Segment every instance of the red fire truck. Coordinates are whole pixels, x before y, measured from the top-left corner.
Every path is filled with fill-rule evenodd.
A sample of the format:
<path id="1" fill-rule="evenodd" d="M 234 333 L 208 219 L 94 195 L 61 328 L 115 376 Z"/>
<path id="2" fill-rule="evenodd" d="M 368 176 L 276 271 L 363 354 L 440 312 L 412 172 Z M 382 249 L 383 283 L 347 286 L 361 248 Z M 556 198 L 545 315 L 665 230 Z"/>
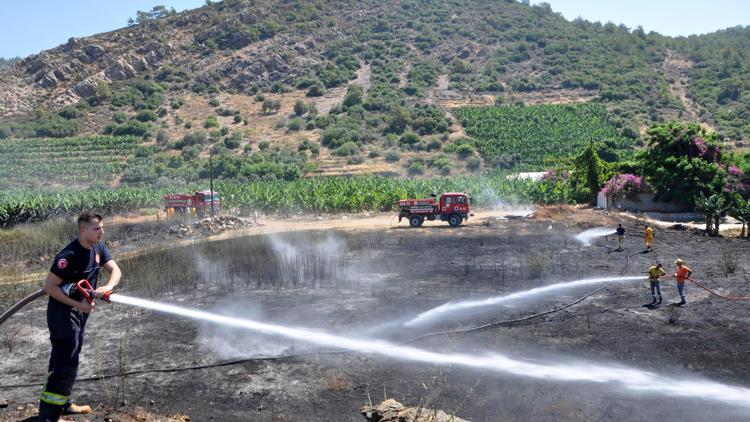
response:
<path id="1" fill-rule="evenodd" d="M 170 217 L 176 213 L 184 215 L 188 212 L 196 214 L 200 217 L 211 214 L 211 206 L 213 202 L 214 212 L 218 212 L 221 207 L 220 198 L 217 192 L 206 190 L 204 191 L 197 191 L 192 194 L 167 194 L 163 196 L 165 204 L 165 210 Z"/>
<path id="2" fill-rule="evenodd" d="M 403 218 L 407 218 L 411 227 L 418 227 L 422 225 L 425 219 L 432 221 L 436 219 L 449 222 L 450 226 L 455 227 L 459 226 L 463 221 L 474 215 L 471 211 L 470 206 L 470 199 L 466 193 L 461 193 L 452 192 L 442 194 L 436 202 L 437 194 L 432 194 L 430 198 L 418 199 L 407 199 L 398 201 L 399 215 L 399 223 Z"/>

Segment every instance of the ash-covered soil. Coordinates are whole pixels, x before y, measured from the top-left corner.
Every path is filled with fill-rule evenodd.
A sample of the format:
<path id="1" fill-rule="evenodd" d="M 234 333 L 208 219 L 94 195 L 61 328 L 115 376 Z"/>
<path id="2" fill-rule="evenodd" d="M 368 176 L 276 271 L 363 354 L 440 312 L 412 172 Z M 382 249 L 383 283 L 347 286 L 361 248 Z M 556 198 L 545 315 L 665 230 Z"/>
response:
<path id="1" fill-rule="evenodd" d="M 655 252 L 643 255 L 642 227 L 630 220 L 623 221 L 628 233 L 624 252 L 614 252 L 615 237 L 599 239 L 589 248 L 574 240 L 574 235 L 603 222 L 617 226 L 611 217 L 591 213 L 583 218 L 475 221 L 456 230 L 437 223 L 418 229 L 346 230 L 264 235 L 183 247 L 121 263 L 126 275 L 119 293 L 235 316 L 365 338 L 403 342 L 425 333 L 523 317 L 570 303 L 601 285 L 578 288 L 507 306 L 499 305 L 464 318 L 456 314 L 433 325 L 405 328 L 400 324 L 426 310 L 451 301 L 489 297 L 565 281 L 602 276 L 641 275 L 658 258 L 671 273 L 674 259 L 681 257 L 694 271 L 694 278 L 726 294 L 750 295 L 749 243 L 743 240 L 706 238 L 687 231 L 657 229 Z M 116 304 L 100 304 L 89 324 L 78 378 L 115 374 L 108 379 L 76 382 L 75 399 L 96 406 L 95 415 L 77 420 L 185 420 L 330 421 L 362 421 L 360 407 L 392 397 L 407 405 L 441 410 L 472 421 L 684 420 L 748 420 L 750 409 L 734 407 L 710 399 L 685 398 L 625 390 L 616 383 L 555 381 L 453 366 L 418 363 L 355 352 L 328 354 L 329 349 L 281 338 L 222 327 Z M 655 383 L 663 377 L 710 380 L 750 388 L 750 309 L 747 302 L 722 301 L 689 284 L 687 307 L 668 306 L 678 298 L 673 279 L 662 282 L 665 303 L 654 311 L 641 306 L 651 300 L 646 281 L 614 283 L 572 307 L 531 320 L 470 333 L 429 337 L 411 345 L 436 352 L 476 354 L 500 353 L 518 360 L 546 364 L 579 362 L 584 372 L 587 364 L 620 365 L 651 371 Z M 0 386 L 43 382 L 49 351 L 45 318 L 46 298 L 28 307 L 0 327 L 3 351 L 0 363 Z M 0 418 L 12 421 L 32 414 L 41 386 L 0 389 L 0 403 L 7 401 Z M 218 367 L 117 376 L 130 371 L 192 367 L 245 358 L 250 360 Z M 249 359 L 292 354 L 289 358 Z"/>

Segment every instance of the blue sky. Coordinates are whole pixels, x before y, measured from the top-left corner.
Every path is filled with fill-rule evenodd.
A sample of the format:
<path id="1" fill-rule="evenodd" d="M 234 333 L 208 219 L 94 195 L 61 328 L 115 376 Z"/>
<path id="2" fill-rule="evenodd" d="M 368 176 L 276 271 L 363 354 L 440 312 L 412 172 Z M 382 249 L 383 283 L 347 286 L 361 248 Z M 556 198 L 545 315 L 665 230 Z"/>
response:
<path id="1" fill-rule="evenodd" d="M 646 32 L 653 31 L 670 36 L 683 36 L 707 33 L 739 25 L 750 25 L 750 1 L 743 0 L 584 0 L 546 0 L 555 12 L 560 12 L 568 21 L 580 17 L 592 21 L 622 23 L 632 29 L 641 25 Z M 532 0 L 531 4 L 539 4 L 540 0 Z"/>
<path id="2" fill-rule="evenodd" d="M 205 4 L 204 0 L 28 0 L 0 0 L 0 57 L 26 56 L 66 43 L 70 37 L 81 37 L 114 30 L 126 26 L 129 17 L 135 17 L 138 10 L 149 10 L 156 5 L 163 5 L 168 8 L 173 7 L 178 11 L 199 7 Z"/>
<path id="3" fill-rule="evenodd" d="M 0 7 L 0 57 L 26 56 L 65 43 L 69 37 L 80 37 L 113 30 L 125 26 L 129 17 L 134 17 L 137 10 L 149 10 L 155 5 L 160 4 L 180 11 L 202 6 L 206 0 L 116 0 L 112 1 L 94 0 L 2 0 Z M 622 23 L 631 28 L 641 25 L 647 32 L 651 30 L 672 36 L 706 33 L 732 26 L 750 24 L 750 0 L 628 0 L 613 1 L 599 0 L 547 0 L 554 10 L 570 20 L 580 17 L 592 21 Z M 531 4 L 538 4 L 539 0 L 532 0 Z"/>

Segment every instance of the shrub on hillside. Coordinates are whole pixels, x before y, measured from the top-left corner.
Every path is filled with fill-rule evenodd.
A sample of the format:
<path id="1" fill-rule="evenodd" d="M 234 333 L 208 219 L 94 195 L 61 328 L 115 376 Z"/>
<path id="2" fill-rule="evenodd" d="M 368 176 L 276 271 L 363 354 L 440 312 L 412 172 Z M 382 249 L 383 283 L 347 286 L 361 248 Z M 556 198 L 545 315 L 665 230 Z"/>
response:
<path id="1" fill-rule="evenodd" d="M 334 154 L 340 156 L 351 156 L 360 153 L 360 147 L 355 143 L 350 141 L 335 149 Z"/>
<path id="2" fill-rule="evenodd" d="M 208 116 L 205 121 L 203 127 L 207 129 L 211 128 L 215 128 L 219 127 L 219 123 L 217 117 L 215 116 Z"/>
<path id="3" fill-rule="evenodd" d="M 141 110 L 136 114 L 135 119 L 141 122 L 145 122 L 156 121 L 157 117 L 156 113 L 152 110 L 148 109 L 144 109 L 142 110 Z"/>
<path id="4" fill-rule="evenodd" d="M 388 162 L 396 162 L 400 160 L 400 154 L 398 150 L 389 150 L 384 153 L 384 159 Z"/>
<path id="5" fill-rule="evenodd" d="M 304 122 L 301 118 L 297 117 L 291 119 L 287 125 L 288 130 L 293 132 L 301 130 L 304 124 Z"/>
<path id="6" fill-rule="evenodd" d="M 408 175 L 413 176 L 419 175 L 423 175 L 425 172 L 425 167 L 423 163 L 415 161 L 408 165 L 407 170 Z"/>
<path id="7" fill-rule="evenodd" d="M 182 139 L 175 144 L 175 149 L 183 149 L 186 147 L 196 145 L 202 145 L 206 142 L 207 138 L 206 132 L 202 131 L 197 131 L 193 132 L 190 132 L 184 135 Z"/>

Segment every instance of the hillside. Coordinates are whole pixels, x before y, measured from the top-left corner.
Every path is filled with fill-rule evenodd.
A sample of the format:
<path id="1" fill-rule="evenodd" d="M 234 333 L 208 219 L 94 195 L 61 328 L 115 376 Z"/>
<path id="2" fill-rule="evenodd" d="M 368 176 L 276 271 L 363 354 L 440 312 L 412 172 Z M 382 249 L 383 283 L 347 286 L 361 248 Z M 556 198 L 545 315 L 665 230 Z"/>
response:
<path id="1" fill-rule="evenodd" d="M 651 123 L 668 119 L 697 120 L 741 145 L 750 133 L 750 61 L 744 54 L 750 42 L 750 28 L 734 28 L 703 36 L 675 39 L 615 25 L 566 20 L 545 5 L 531 6 L 513 1 L 348 1 L 320 2 L 262 1 L 248 2 L 228 0 L 174 15 L 160 8 L 139 14 L 138 22 L 123 29 L 76 40 L 26 58 L 0 72 L 0 137 L 62 137 L 86 134 L 136 135 L 150 142 L 149 161 L 137 163 L 140 170 L 169 162 L 176 155 L 186 158 L 207 156 L 209 137 L 223 145 L 214 151 L 227 156 L 257 152 L 264 163 L 274 148 L 282 165 L 293 165 L 306 174 L 405 173 L 413 158 L 424 163 L 436 157 L 437 151 L 465 135 L 452 110 L 467 105 L 592 102 L 604 105 L 621 136 L 634 139 Z M 131 182 L 153 182 L 159 175 L 133 175 Z M 401 138 L 412 132 L 420 138 L 405 145 Z M 259 175 L 283 175 L 284 168 Z M 453 172 L 470 171 L 458 165 Z"/>

